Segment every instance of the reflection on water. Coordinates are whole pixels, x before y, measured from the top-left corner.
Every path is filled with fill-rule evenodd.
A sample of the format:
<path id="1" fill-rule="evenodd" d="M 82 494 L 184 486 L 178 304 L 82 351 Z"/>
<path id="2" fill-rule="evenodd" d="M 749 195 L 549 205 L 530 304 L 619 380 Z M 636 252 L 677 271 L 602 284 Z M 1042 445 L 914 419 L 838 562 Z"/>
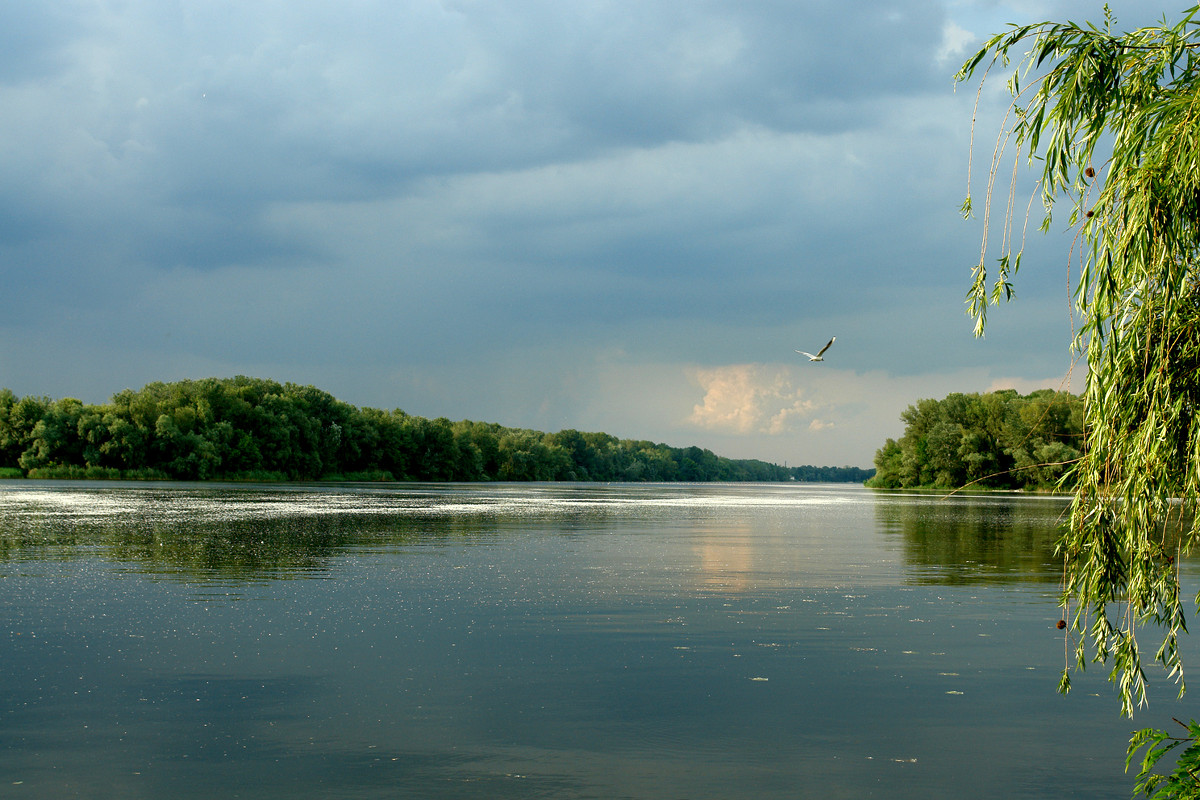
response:
<path id="1" fill-rule="evenodd" d="M 99 554 L 140 570 L 202 580 L 205 576 L 252 579 L 325 576 L 330 558 L 349 549 L 362 550 L 419 541 L 427 545 L 442 540 L 468 541 L 489 535 L 496 530 L 497 508 L 512 514 L 493 498 L 478 498 L 476 502 L 432 502 L 424 492 L 382 495 L 375 491 L 298 491 L 294 489 L 211 488 L 183 485 L 172 488 L 81 489 L 11 491 L 0 495 L 0 561 L 84 558 Z"/>
<path id="2" fill-rule="evenodd" d="M 0 631 L 5 647 L 0 684 L 0 785 L 28 797 L 776 798 L 1089 797 L 1126 795 L 1123 755 L 1128 728 L 1100 674 L 1082 676 L 1071 699 L 1053 693 L 1064 644 L 1055 628 L 1053 539 L 1062 500 L 997 496 L 949 499 L 873 493 L 856 487 L 508 485 L 432 486 L 245 486 L 52 484 L 0 482 Z"/>
<path id="3" fill-rule="evenodd" d="M 756 571 L 755 548 L 748 525 L 740 528 L 696 537 L 695 551 L 699 559 L 699 569 L 701 576 L 701 586 L 710 590 L 737 593 L 747 590 Z"/>
<path id="4" fill-rule="evenodd" d="M 880 530 L 903 537 L 906 562 L 913 568 L 915 579 L 937 583 L 1010 582 L 1021 580 L 1057 581 L 1061 576 L 1061 560 L 1054 554 L 1060 525 L 1068 510 L 1069 499 L 1063 497 L 986 495 L 925 496 L 896 494 L 874 505 Z"/>

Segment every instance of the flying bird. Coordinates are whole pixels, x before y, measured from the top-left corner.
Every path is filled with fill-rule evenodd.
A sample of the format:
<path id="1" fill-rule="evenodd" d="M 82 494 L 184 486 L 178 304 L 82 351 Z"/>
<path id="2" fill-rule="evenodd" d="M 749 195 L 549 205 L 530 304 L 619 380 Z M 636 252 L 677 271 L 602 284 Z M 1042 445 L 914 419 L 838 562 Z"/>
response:
<path id="1" fill-rule="evenodd" d="M 837 337 L 833 337 L 816 355 L 803 351 L 796 350 L 795 352 L 799 353 L 809 358 L 810 361 L 824 361 L 823 355 L 835 341 Z"/>

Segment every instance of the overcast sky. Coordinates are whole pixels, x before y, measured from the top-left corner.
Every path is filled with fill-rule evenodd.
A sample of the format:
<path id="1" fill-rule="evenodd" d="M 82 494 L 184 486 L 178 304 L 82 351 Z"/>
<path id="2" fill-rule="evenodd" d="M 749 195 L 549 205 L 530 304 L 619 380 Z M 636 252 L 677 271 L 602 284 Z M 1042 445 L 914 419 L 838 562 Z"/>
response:
<path id="1" fill-rule="evenodd" d="M 974 86 L 954 88 L 952 76 L 973 44 L 1011 22 L 1101 19 L 1101 3 L 1042 0 L 377 0 L 155 0 L 51 2 L 4 2 L 0 22 L 0 385 L 19 394 L 99 401 L 149 382 L 241 374 L 314 385 L 351 404 L 554 431 L 575 428 L 784 463 L 870 466 L 875 449 L 903 432 L 899 412 L 921 398 L 1006 387 L 1082 389 L 1082 373 L 1069 384 L 1068 234 L 1038 235 L 1018 277 L 1018 301 L 992 313 L 987 338 L 976 341 L 962 303 L 980 244 L 981 223 L 962 221 Z M 1182 10 L 1136 2 L 1110 2 L 1124 28 L 1150 24 Z M 1000 80 L 980 112 L 979 153 L 990 156 L 1003 95 Z M 815 351 L 836 334 L 825 363 L 810 363 L 793 350 Z"/>

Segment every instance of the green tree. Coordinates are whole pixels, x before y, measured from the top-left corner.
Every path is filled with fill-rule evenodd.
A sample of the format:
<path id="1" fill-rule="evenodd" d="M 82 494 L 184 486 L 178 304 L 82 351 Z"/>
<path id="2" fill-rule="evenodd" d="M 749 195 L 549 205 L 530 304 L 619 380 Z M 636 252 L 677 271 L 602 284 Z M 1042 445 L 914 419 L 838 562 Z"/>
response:
<path id="1" fill-rule="evenodd" d="M 48 398 L 37 398 L 31 397 L 17 398 L 11 390 L 3 389 L 0 393 L 0 466 L 10 467 L 16 465 L 20 457 L 30 445 L 35 427 L 52 403 Z"/>
<path id="2" fill-rule="evenodd" d="M 1062 204 L 1077 235 L 1075 304 L 1079 332 L 1073 346 L 1088 362 L 1082 452 L 1071 515 L 1060 545 L 1065 558 L 1064 605 L 1079 640 L 1075 659 L 1080 668 L 1090 659 L 1111 663 L 1124 714 L 1146 702 L 1146 677 L 1136 629 L 1156 628 L 1161 636 L 1154 657 L 1183 686 L 1177 638 L 1186 626 L 1175 556 L 1195 543 L 1200 526 L 1197 504 L 1200 486 L 1200 259 L 1200 29 L 1195 22 L 1200 6 L 1187 10 L 1180 21 L 1121 33 L 1106 6 L 1103 26 L 1048 23 L 1017 27 L 990 39 L 960 70 L 959 81 L 970 79 L 983 64 L 981 90 L 989 69 L 1019 60 L 1007 83 L 1015 99 L 999 138 L 984 206 L 984 245 L 967 301 L 982 335 L 988 305 L 1010 296 L 1023 245 L 1008 237 L 1022 223 L 1013 219 L 1011 194 L 995 274 L 988 275 L 991 192 L 1005 151 L 1038 166 L 1044 230 L 1051 228 L 1051 211 Z M 1200 791 L 1194 777 L 1157 784 L 1146 760 L 1138 788 L 1165 796 L 1196 796 Z M 1149 735 L 1133 740 L 1153 757 L 1166 745 Z M 1063 672 L 1062 690 L 1069 688 L 1070 669 Z M 1194 727 L 1184 739 L 1195 746 Z"/>
<path id="3" fill-rule="evenodd" d="M 498 424 L 415 417 L 400 410 L 357 409 L 314 387 L 241 376 L 149 384 L 137 391 L 123 390 L 106 405 L 90 406 L 71 399 L 17 398 L 9 389 L 0 390 L 0 467 L 6 474 L 37 469 L 41 476 L 213 479 L 384 479 L 448 481 L 507 480 L 828 480 L 864 480 L 870 474 L 857 468 L 807 467 L 798 472 L 761 461 L 728 459 L 699 448 L 678 449 L 643 441 L 621 440 L 608 434 L 565 430 L 555 434 L 504 427 Z"/>
<path id="4" fill-rule="evenodd" d="M 907 427 L 899 441 L 889 439 L 876 455 L 876 472 L 867 485 L 878 488 L 927 488 L 956 489 L 968 484 L 982 487 L 1020 489 L 1054 489 L 1071 480 L 1067 469 L 1080 455 L 1071 445 L 1078 445 L 1083 403 L 1070 393 L 1042 390 L 1024 397 L 1011 390 L 982 394 L 952 393 L 942 400 L 923 399 L 900 414 Z"/>
<path id="5" fill-rule="evenodd" d="M 545 441 L 551 438 L 530 430 L 512 430 L 500 438 L 499 445 L 501 462 L 498 474 L 499 479 L 507 481 L 545 481 L 574 479 L 573 463 L 568 453 L 561 446 Z"/>
<path id="6" fill-rule="evenodd" d="M 874 460 L 876 474 L 867 482 L 867 486 L 877 486 L 883 488 L 899 487 L 903 485 L 902 481 L 903 471 L 903 451 L 899 443 L 889 437 L 881 449 L 877 451 Z"/>
<path id="7" fill-rule="evenodd" d="M 51 466 L 79 465 L 83 463 L 83 442 L 79 435 L 79 423 L 84 414 L 84 407 L 81 401 L 73 398 L 65 398 L 49 404 L 34 426 L 26 448 L 18 462 L 22 469 L 28 470 Z"/>

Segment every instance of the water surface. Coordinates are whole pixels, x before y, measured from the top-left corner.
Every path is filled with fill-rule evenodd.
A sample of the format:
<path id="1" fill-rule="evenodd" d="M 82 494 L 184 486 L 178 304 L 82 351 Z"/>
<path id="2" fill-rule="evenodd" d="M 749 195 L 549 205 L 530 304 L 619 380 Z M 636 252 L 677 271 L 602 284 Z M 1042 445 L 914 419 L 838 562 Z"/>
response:
<path id="1" fill-rule="evenodd" d="M 1064 499 L 999 495 L 936 498 L 824 485 L 519 485 L 253 486 L 84 484 L 0 482 L 0 796 L 173 798 L 913 798 L 1128 797 L 1132 779 L 1121 771 L 1130 724 L 1098 669 L 1076 678 L 1076 691 L 1065 699 L 1054 692 L 1066 645 L 1060 632 L 1054 538 Z M 1165 685 L 1141 725 L 1165 725 L 1178 709 Z"/>

